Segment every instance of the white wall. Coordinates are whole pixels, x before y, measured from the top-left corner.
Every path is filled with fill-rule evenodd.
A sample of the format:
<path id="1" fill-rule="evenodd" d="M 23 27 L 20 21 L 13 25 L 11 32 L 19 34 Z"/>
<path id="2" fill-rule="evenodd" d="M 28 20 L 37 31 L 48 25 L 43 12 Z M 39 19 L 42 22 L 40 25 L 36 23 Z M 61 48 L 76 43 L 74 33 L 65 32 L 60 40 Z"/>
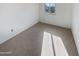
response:
<path id="1" fill-rule="evenodd" d="M 78 51 L 79 54 L 79 4 L 75 3 L 77 4 L 73 4 L 73 16 L 72 27 L 72 31 L 74 38 Z"/>
<path id="2" fill-rule="evenodd" d="M 28 3 L 30 4 L 27 3 L 25 4 L 0 4 L 0 44 L 4 42 L 17 34 L 25 30 L 26 29 L 27 29 L 38 22 L 39 16 L 39 4 L 34 4 L 30 3 L 32 4 Z M 15 32 L 11 32 L 11 29 L 15 30 L 13 31 Z"/>
<path id="3" fill-rule="evenodd" d="M 44 4 L 41 4 L 40 7 L 40 18 L 41 20 L 39 21 L 46 23 L 55 25 L 68 28 L 72 28 L 71 27 L 72 15 L 71 17 L 72 13 L 72 4 L 69 4 L 65 3 L 67 4 L 63 3 L 64 4 L 60 3 L 61 4 L 57 3 L 56 6 L 56 13 L 54 14 L 49 14 L 45 13 L 44 8 Z"/>

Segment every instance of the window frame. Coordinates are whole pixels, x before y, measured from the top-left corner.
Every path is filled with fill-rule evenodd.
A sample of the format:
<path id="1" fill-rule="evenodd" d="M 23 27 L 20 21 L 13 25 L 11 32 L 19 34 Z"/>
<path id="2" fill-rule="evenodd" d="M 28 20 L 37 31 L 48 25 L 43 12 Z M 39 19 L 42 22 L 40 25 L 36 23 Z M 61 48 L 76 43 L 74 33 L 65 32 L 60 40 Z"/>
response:
<path id="1" fill-rule="evenodd" d="M 49 15 L 53 14 L 53 15 L 56 15 L 56 3 L 53 3 L 53 4 L 55 4 L 55 12 L 54 13 L 51 13 L 51 12 L 46 12 L 46 3 L 44 4 L 44 10 L 46 14 L 49 14 Z M 49 4 L 50 4 L 50 3 Z M 52 4 L 52 3 L 51 4 Z"/>

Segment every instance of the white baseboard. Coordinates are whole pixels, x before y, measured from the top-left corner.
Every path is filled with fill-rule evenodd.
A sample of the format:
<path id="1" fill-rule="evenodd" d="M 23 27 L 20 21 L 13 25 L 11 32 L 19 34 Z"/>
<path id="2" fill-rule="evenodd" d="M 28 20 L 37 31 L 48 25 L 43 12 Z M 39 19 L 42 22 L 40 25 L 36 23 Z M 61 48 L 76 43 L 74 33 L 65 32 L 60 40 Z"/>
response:
<path id="1" fill-rule="evenodd" d="M 38 23 L 40 21 L 36 20 L 38 21 L 34 21 L 27 26 L 29 27 L 24 28 L 19 31 L 15 33 L 14 33 L 5 39 L 0 41 L 0 44 L 6 43 L 5 42 L 13 37 L 14 37 L 24 31 L 28 29 Z"/>

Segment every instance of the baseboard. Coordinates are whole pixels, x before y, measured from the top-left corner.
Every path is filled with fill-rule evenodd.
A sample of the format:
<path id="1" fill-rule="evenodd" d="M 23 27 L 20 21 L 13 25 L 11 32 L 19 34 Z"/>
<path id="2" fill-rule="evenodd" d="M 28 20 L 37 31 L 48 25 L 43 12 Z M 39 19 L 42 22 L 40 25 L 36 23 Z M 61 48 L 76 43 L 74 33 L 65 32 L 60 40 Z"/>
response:
<path id="1" fill-rule="evenodd" d="M 47 24 L 52 26 L 56 26 L 62 28 L 71 30 L 71 28 L 70 28 L 59 26 L 52 24 L 51 24 L 44 22 L 38 21 L 41 23 Z"/>
<path id="2" fill-rule="evenodd" d="M 28 27 L 23 29 L 20 31 L 16 33 L 15 33 L 9 37 L 2 41 L 0 41 L 0 44 L 2 44 L 6 42 L 8 40 L 9 40 L 19 34 L 26 30 L 27 30 L 39 22 L 38 20 L 36 21 L 35 21 L 30 24 L 29 25 Z"/>
<path id="3" fill-rule="evenodd" d="M 71 29 L 72 34 L 74 39 L 77 50 L 77 52 L 78 50 L 75 37 L 73 29 Z M 79 52 L 78 52 L 78 56 L 79 56 Z"/>

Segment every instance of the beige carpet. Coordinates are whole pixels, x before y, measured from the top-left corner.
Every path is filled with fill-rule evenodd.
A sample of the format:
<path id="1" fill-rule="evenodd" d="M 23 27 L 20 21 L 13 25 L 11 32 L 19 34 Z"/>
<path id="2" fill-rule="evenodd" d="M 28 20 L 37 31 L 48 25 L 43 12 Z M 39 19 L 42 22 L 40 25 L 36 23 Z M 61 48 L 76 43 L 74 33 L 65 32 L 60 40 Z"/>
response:
<path id="1" fill-rule="evenodd" d="M 71 32 L 69 29 L 67 29 L 59 27 L 46 24 L 40 23 L 37 24 L 33 26 L 27 30 L 23 32 L 18 35 L 17 35 L 4 43 L 0 45 L 0 55 L 4 55 L 2 56 L 6 55 L 19 56 L 41 56 L 41 53 L 43 41 L 43 36 L 44 32 L 47 32 L 57 36 L 61 37 L 65 47 L 67 51 L 70 56 L 72 55 L 73 56 L 77 56 L 78 55 L 74 40 Z M 53 48 L 54 50 L 55 55 L 56 55 L 55 50 L 53 46 L 52 50 Z"/>

